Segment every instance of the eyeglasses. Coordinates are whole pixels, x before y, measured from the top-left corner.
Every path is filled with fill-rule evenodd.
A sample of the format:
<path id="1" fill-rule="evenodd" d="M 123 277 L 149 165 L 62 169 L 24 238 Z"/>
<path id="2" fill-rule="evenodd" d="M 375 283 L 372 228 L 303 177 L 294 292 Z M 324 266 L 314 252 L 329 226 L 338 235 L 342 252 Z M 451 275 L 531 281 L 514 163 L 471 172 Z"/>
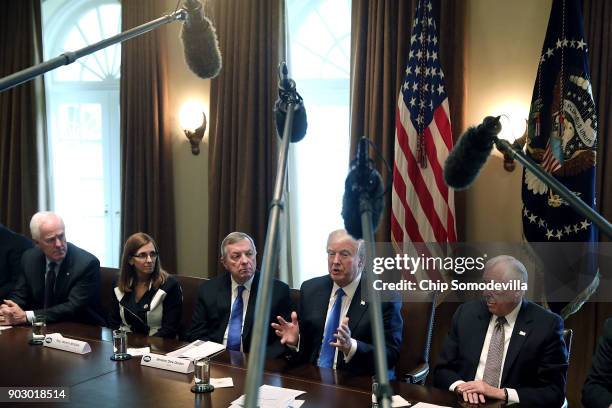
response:
<path id="1" fill-rule="evenodd" d="M 134 258 L 138 258 L 140 260 L 145 260 L 149 257 L 153 260 L 154 260 L 158 257 L 158 253 L 155 251 L 153 251 L 148 253 L 144 252 L 133 255 Z"/>

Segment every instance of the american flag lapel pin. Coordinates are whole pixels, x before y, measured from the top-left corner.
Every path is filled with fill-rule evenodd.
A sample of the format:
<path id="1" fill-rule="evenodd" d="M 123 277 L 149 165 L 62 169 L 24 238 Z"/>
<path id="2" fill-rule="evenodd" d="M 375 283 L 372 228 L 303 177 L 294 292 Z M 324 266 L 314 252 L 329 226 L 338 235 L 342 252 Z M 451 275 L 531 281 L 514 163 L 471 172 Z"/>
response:
<path id="1" fill-rule="evenodd" d="M 524 336 L 526 336 L 526 332 L 522 331 L 519 331 L 519 335 Z"/>
<path id="2" fill-rule="evenodd" d="M 361 306 L 365 306 L 365 301 L 363 300 L 361 300 L 360 304 Z"/>

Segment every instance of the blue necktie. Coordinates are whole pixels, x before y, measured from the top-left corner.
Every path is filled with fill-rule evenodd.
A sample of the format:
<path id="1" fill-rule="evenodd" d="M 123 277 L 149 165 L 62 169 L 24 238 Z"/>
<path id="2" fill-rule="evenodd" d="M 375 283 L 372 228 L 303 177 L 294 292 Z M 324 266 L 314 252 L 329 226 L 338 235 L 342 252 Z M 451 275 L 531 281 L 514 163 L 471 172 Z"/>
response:
<path id="1" fill-rule="evenodd" d="M 329 343 L 337 341 L 334 336 L 340 323 L 340 316 L 342 305 L 342 298 L 345 294 L 342 288 L 339 288 L 336 292 L 336 298 L 329 315 L 325 329 L 324 338 L 319 357 L 318 366 L 326 368 L 332 368 L 334 360 L 336 348 Z"/>
<path id="2" fill-rule="evenodd" d="M 229 323 L 228 335 L 227 344 L 227 349 L 231 350 L 240 351 L 241 338 L 243 315 L 243 299 L 242 295 L 245 288 L 243 285 L 237 286 L 238 294 L 233 305 Z"/>

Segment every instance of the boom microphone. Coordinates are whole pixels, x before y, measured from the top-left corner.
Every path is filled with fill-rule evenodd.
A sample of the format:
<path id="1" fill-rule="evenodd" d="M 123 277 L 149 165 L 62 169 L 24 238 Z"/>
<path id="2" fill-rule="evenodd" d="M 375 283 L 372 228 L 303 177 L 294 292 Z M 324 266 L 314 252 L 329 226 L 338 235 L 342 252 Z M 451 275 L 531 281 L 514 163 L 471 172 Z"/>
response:
<path id="1" fill-rule="evenodd" d="M 201 78 L 206 79 L 217 77 L 222 67 L 222 61 L 215 29 L 209 19 L 202 14 L 202 5 L 199 0 L 185 0 L 184 8 L 187 12 L 187 16 L 181 32 L 181 39 L 183 44 L 185 61 L 192 72 Z"/>
<path id="2" fill-rule="evenodd" d="M 448 186 L 458 190 L 466 189 L 473 183 L 484 164 L 487 160 L 493 147 L 496 136 L 501 130 L 500 117 L 487 116 L 482 123 L 476 127 L 470 127 L 459 140 L 446 159 L 444 167 L 444 178 Z"/>
<path id="3" fill-rule="evenodd" d="M 296 90 L 296 82 L 288 77 L 288 70 L 285 62 L 281 62 L 279 66 L 279 80 L 278 84 L 279 90 L 279 97 L 275 104 L 274 109 L 277 132 L 280 137 L 283 137 L 284 126 L 288 107 L 290 103 L 294 103 L 294 111 L 291 136 L 291 142 L 298 142 L 303 139 L 307 131 L 307 121 L 306 112 L 302 98 Z"/>
<path id="4" fill-rule="evenodd" d="M 375 231 L 380 223 L 383 207 L 383 182 L 380 174 L 373 166 L 373 161 L 368 158 L 368 138 L 362 137 L 358 143 L 356 158 L 350 163 L 350 169 L 345 182 L 345 192 L 343 196 L 342 209 L 342 214 L 346 231 L 356 239 L 361 239 L 363 236 L 361 217 L 360 198 L 365 194 L 364 198 L 369 201 L 372 212 L 372 218 L 373 230 Z"/>

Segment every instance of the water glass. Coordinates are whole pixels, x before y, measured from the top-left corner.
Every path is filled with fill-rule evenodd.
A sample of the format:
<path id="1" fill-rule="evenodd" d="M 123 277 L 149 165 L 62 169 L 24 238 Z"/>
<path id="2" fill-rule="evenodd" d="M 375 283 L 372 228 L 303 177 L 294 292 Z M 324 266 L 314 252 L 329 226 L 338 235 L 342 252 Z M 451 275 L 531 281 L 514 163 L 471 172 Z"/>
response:
<path id="1" fill-rule="evenodd" d="M 196 393 L 201 393 L 210 392 L 214 390 L 214 386 L 210 384 L 210 358 L 204 358 L 199 360 L 194 360 L 194 386 L 190 389 Z"/>
<path id="2" fill-rule="evenodd" d="M 118 329 L 120 330 L 113 330 L 113 349 L 114 353 L 111 357 L 112 360 L 117 361 L 126 360 L 132 357 L 127 353 L 127 334 L 124 330 Z"/>
<path id="3" fill-rule="evenodd" d="M 46 334 L 46 320 L 44 316 L 35 316 L 32 322 L 32 335 L 31 344 L 42 345 Z"/>

